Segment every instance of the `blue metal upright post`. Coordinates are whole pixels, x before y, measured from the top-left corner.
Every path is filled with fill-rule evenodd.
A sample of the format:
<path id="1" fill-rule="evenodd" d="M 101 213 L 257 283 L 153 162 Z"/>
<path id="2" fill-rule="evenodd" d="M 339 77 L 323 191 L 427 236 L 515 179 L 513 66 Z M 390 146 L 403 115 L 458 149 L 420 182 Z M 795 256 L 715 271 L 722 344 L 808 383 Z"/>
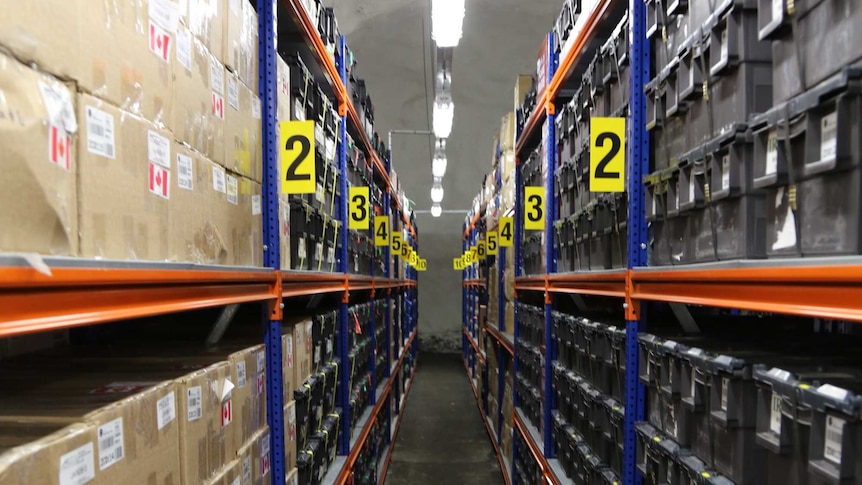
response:
<path id="1" fill-rule="evenodd" d="M 547 106 L 538 109 L 546 109 L 546 129 L 544 141 L 546 156 L 545 211 L 545 273 L 556 273 L 556 258 L 554 253 L 553 236 L 557 205 L 555 200 L 554 185 L 554 174 L 556 167 L 555 114 L 555 100 L 548 97 Z M 545 349 L 543 378 L 544 382 L 543 409 L 543 434 L 544 456 L 550 458 L 554 457 L 554 449 L 552 437 L 552 427 L 551 410 L 555 407 L 553 402 L 555 395 L 552 388 L 552 379 L 551 362 L 554 357 L 553 352 L 552 319 L 553 303 L 551 293 L 546 291 L 544 310 L 544 343 Z M 546 92 L 550 92 L 550 86 L 556 70 L 557 63 L 554 42 L 554 36 L 551 32 L 547 38 L 547 71 Z"/>
<path id="2" fill-rule="evenodd" d="M 388 378 L 391 374 L 391 353 L 392 331 L 392 287 L 386 289 L 385 319 L 386 331 L 386 363 L 385 376 Z M 389 227 L 390 232 L 387 236 L 391 241 L 391 231 L 395 227 L 394 222 L 391 217 L 391 196 L 390 192 L 391 188 L 388 187 L 384 194 L 384 214 L 390 221 Z M 387 245 L 384 248 L 384 262 L 385 260 L 384 275 L 387 280 L 391 279 L 391 243 L 387 241 Z M 387 173 L 391 173 L 391 151 L 388 151 L 385 163 Z"/>
<path id="3" fill-rule="evenodd" d="M 263 218 L 264 264 L 268 267 L 280 271 L 280 256 L 279 205 L 280 181 L 278 161 L 276 76 L 277 68 L 276 57 L 275 2 L 258 2 L 259 44 L 259 90 L 261 97 L 263 173 L 264 181 L 262 193 L 263 201 Z M 271 442 L 270 447 L 271 481 L 272 485 L 284 485 L 286 473 L 284 459 L 285 443 L 284 428 L 281 329 L 281 321 L 268 314 L 263 324 L 267 374 L 267 414 Z M 275 305 L 282 305 L 279 299 Z"/>
<path id="4" fill-rule="evenodd" d="M 337 401 L 342 410 L 342 422 L 340 428 L 341 435 L 338 446 L 338 454 L 347 455 L 350 451 L 350 437 L 352 426 L 352 417 L 349 412 L 350 386 L 349 362 L 348 313 L 348 295 L 346 289 L 339 307 L 338 317 L 339 341 L 338 350 L 342 365 L 338 367 L 340 374 Z M 339 272 L 348 273 L 348 251 L 347 204 L 348 195 L 347 178 L 347 127 L 346 104 L 351 101 L 342 98 L 339 108 L 341 121 L 339 127 L 338 172 L 342 175 L 339 179 L 341 195 L 338 206 L 338 215 L 341 245 L 338 256 L 338 266 Z M 346 42 L 343 36 L 340 36 L 338 50 L 342 54 L 336 57 L 336 63 L 342 83 L 347 84 Z"/>
<path id="5" fill-rule="evenodd" d="M 649 75 L 650 55 L 646 37 L 645 4 L 640 0 L 629 0 L 630 36 L 630 111 L 628 122 L 628 188 L 628 269 L 647 265 L 647 231 L 645 217 L 645 201 L 642 180 L 643 174 L 648 170 L 649 156 L 649 142 L 645 127 L 645 100 L 643 87 Z M 635 422 L 643 420 L 645 407 L 644 386 L 639 381 L 637 335 L 645 327 L 643 314 L 635 314 L 632 302 L 627 301 L 626 343 L 625 402 L 623 480 L 624 485 L 641 485 L 642 478 L 636 469 L 636 445 Z"/>

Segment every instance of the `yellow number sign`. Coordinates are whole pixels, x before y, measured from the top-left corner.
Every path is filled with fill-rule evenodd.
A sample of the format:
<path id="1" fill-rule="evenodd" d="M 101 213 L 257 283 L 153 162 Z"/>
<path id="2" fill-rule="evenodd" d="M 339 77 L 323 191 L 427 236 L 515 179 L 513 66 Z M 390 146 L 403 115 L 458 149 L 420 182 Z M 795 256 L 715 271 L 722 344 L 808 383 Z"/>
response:
<path id="1" fill-rule="evenodd" d="M 625 192 L 625 136 L 626 122 L 625 118 L 591 118 L 590 123 L 590 192 Z"/>
<path id="2" fill-rule="evenodd" d="M 512 247 L 514 244 L 514 217 L 501 217 L 499 223 L 499 232 L 500 246 L 505 247 Z"/>
<path id="3" fill-rule="evenodd" d="M 380 247 L 385 247 L 390 245 L 389 228 L 389 217 L 384 215 L 379 215 L 374 217 L 374 238 L 375 246 Z"/>
<path id="4" fill-rule="evenodd" d="M 545 205 L 544 200 L 545 192 L 545 188 L 540 186 L 529 186 L 525 188 L 524 215 L 524 230 L 545 230 Z"/>
<path id="5" fill-rule="evenodd" d="M 280 169 L 281 181 L 281 192 L 287 194 L 312 194 L 316 192 L 316 175 L 314 129 L 314 121 L 284 121 L 279 124 L 280 140 L 282 144 L 281 151 L 281 165 Z"/>

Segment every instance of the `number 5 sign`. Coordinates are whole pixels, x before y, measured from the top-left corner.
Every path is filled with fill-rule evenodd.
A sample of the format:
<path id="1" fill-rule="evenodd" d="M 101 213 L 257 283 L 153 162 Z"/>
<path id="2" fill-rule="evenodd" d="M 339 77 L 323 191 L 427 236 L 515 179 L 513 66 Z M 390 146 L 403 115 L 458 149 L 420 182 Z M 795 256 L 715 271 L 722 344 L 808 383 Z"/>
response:
<path id="1" fill-rule="evenodd" d="M 316 177 L 314 127 L 314 121 L 284 121 L 279 124 L 280 140 L 282 144 L 280 169 L 281 181 L 281 192 L 287 194 L 313 194 L 316 190 Z"/>
<path id="2" fill-rule="evenodd" d="M 590 123 L 590 192 L 625 192 L 625 136 L 626 122 L 625 118 L 591 118 Z"/>

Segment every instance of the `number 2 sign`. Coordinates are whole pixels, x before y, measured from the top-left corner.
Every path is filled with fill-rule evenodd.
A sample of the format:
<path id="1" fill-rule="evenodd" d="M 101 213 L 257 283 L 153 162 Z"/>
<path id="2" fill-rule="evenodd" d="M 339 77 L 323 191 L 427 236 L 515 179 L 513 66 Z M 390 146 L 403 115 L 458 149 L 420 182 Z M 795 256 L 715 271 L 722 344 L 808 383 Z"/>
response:
<path id="1" fill-rule="evenodd" d="M 281 181 L 281 192 L 287 194 L 313 194 L 316 190 L 316 175 L 314 129 L 314 121 L 284 121 L 279 124 L 280 140 L 282 144 L 281 151 L 281 165 L 280 169 Z"/>
<path id="2" fill-rule="evenodd" d="M 625 118 L 591 118 L 590 123 L 590 192 L 625 192 L 625 136 L 626 122 Z"/>

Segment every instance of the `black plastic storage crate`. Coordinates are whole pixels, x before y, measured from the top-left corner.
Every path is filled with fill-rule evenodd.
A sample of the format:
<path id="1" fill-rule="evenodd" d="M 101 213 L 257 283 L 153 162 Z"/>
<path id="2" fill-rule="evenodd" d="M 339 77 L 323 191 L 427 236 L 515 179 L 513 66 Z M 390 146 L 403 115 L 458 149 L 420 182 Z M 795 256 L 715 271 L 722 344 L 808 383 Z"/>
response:
<path id="1" fill-rule="evenodd" d="M 808 457 L 809 484 L 822 485 L 840 483 L 862 483 L 862 375 L 858 374 L 839 378 L 831 377 L 819 386 L 810 386 L 800 387 L 800 400 L 812 410 Z"/>
<path id="2" fill-rule="evenodd" d="M 860 90 L 862 86 L 862 69 L 848 68 L 814 88 L 752 120 L 754 139 L 754 187 L 766 189 L 766 248 L 768 257 L 860 254 L 860 187 L 862 183 L 859 167 L 862 150 Z"/>

